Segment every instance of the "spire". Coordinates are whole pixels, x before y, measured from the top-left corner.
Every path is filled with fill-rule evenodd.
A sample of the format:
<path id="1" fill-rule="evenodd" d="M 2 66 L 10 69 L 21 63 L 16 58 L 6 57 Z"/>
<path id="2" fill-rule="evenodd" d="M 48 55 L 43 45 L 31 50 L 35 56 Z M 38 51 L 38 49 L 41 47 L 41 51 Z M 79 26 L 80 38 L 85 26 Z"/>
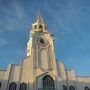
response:
<path id="1" fill-rule="evenodd" d="M 40 10 L 38 8 L 37 17 L 33 24 L 33 30 L 37 31 L 46 32 L 46 26 L 44 21 L 40 14 Z"/>
<path id="2" fill-rule="evenodd" d="M 42 18 L 40 14 L 40 10 L 38 8 L 38 15 L 36 20 L 38 24 L 44 24 L 44 20 Z"/>

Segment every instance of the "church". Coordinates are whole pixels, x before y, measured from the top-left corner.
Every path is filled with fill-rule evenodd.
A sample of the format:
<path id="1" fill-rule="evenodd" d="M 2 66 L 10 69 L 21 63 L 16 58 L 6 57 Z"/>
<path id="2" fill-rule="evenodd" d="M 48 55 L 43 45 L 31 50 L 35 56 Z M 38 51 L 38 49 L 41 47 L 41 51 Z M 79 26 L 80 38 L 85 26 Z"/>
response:
<path id="1" fill-rule="evenodd" d="M 56 60 L 54 48 L 54 38 L 53 34 L 52 34 L 48 31 L 45 23 L 40 14 L 39 16 L 39 13 L 35 21 L 33 22 L 31 31 L 30 32 L 29 41 L 28 39 L 26 51 L 27 56 L 23 59 L 21 63 L 17 65 L 15 64 L 9 64 L 7 70 L 0 70 L 0 90 L 90 90 L 90 77 L 86 77 L 76 76 L 73 69 L 69 70 L 65 69 L 65 67 L 63 63 L 59 61 Z"/>

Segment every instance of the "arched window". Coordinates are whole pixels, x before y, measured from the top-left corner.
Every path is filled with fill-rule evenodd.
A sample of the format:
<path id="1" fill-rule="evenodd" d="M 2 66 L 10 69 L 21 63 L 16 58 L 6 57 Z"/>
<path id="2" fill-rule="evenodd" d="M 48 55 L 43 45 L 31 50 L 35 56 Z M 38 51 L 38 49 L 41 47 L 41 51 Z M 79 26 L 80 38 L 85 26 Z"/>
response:
<path id="1" fill-rule="evenodd" d="M 17 84 L 14 82 L 9 85 L 9 90 L 16 90 Z"/>
<path id="2" fill-rule="evenodd" d="M 43 88 L 45 89 L 49 89 L 54 90 L 55 88 L 54 81 L 52 77 L 48 75 L 47 74 L 44 78 L 43 76 Z"/>
<path id="3" fill-rule="evenodd" d="M 63 85 L 63 90 L 67 90 L 67 86 Z"/>
<path id="4" fill-rule="evenodd" d="M 84 87 L 86 88 L 83 90 L 90 90 L 88 87 Z"/>
<path id="5" fill-rule="evenodd" d="M 1 87 L 1 81 L 0 83 L 0 89 Z"/>
<path id="6" fill-rule="evenodd" d="M 75 87 L 74 86 L 70 86 L 70 90 L 75 90 Z"/>
<path id="7" fill-rule="evenodd" d="M 39 27 L 39 31 L 42 32 L 43 31 L 43 27 L 40 23 Z"/>
<path id="8" fill-rule="evenodd" d="M 27 84 L 23 83 L 21 83 L 20 86 L 20 90 L 27 90 Z"/>

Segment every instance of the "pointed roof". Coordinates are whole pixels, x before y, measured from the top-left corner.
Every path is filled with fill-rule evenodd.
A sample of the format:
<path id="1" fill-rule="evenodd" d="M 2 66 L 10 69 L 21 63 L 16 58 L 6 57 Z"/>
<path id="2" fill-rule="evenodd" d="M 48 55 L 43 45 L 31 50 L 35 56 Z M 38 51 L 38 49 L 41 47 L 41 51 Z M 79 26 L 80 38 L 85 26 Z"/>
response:
<path id="1" fill-rule="evenodd" d="M 39 9 L 38 12 L 37 17 L 34 23 L 37 23 L 38 25 L 41 24 L 45 24 L 45 23 L 42 17 L 41 16 Z"/>
<path id="2" fill-rule="evenodd" d="M 39 9 L 37 15 L 37 16 L 33 24 L 32 23 L 32 27 L 33 29 L 31 30 L 37 31 L 46 32 L 47 30 L 46 24 L 45 23 L 42 17 L 41 16 Z"/>

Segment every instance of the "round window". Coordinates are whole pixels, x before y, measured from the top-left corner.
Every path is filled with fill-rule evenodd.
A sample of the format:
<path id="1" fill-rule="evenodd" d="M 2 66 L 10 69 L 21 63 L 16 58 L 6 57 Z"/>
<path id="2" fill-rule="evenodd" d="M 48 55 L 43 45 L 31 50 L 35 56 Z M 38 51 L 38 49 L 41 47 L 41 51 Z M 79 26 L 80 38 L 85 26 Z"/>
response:
<path id="1" fill-rule="evenodd" d="M 39 39 L 39 41 L 41 44 L 45 44 L 45 43 L 44 39 Z"/>
<path id="2" fill-rule="evenodd" d="M 39 38 L 38 41 L 39 45 L 45 46 L 48 45 L 48 41 L 44 38 Z"/>

